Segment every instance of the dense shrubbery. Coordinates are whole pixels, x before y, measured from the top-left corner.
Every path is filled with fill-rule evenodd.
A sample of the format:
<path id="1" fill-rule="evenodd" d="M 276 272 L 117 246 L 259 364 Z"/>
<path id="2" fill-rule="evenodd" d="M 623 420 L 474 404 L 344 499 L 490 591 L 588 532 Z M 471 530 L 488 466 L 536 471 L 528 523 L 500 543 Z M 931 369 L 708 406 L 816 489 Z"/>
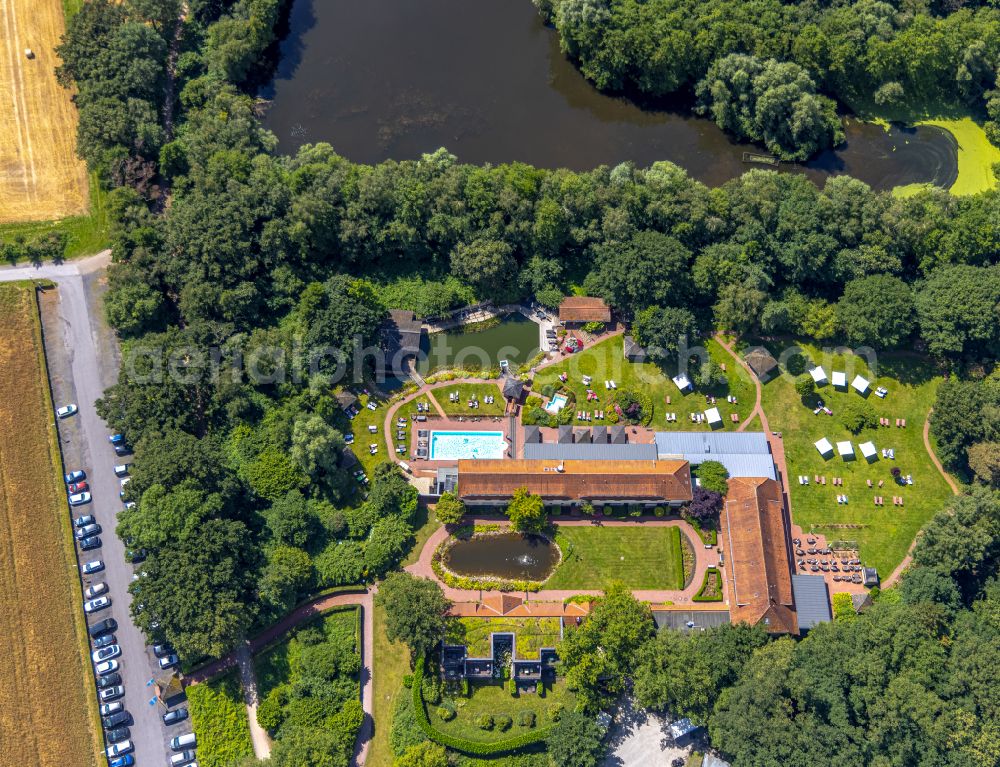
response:
<path id="1" fill-rule="evenodd" d="M 188 687 L 186 692 L 193 728 L 198 740 L 199 761 L 207 767 L 224 767 L 253 756 L 253 747 L 239 681 L 234 671 L 218 679 Z"/>

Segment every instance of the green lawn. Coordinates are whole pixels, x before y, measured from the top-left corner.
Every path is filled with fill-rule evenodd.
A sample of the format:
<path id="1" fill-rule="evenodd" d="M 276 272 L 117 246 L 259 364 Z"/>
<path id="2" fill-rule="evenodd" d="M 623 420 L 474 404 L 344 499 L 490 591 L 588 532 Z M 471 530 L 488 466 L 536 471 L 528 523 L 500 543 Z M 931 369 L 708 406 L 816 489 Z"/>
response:
<path id="1" fill-rule="evenodd" d="M 492 416 L 503 415 L 505 408 L 505 402 L 500 389 L 495 383 L 459 383 L 452 386 L 443 387 L 434 390 L 434 397 L 448 415 L 479 416 Z M 471 408 L 467 405 L 474 394 L 479 399 L 479 407 Z M 456 391 L 459 395 L 459 402 L 451 402 L 449 396 Z M 487 396 L 493 396 L 495 401 L 491 404 L 487 404 L 483 399 Z"/>
<path id="2" fill-rule="evenodd" d="M 544 584 L 545 589 L 601 589 L 611 581 L 620 580 L 633 589 L 655 589 L 672 590 L 683 588 L 682 556 L 680 546 L 680 530 L 676 527 L 651 527 L 638 523 L 634 526 L 559 526 L 555 539 L 562 552 L 562 562 L 555 572 Z"/>
<path id="3" fill-rule="evenodd" d="M 875 566 L 884 578 L 900 563 L 919 529 L 944 504 L 951 491 L 933 465 L 922 442 L 923 424 L 941 380 L 923 359 L 907 354 L 882 354 L 879 359 L 879 377 L 874 380 L 864 359 L 853 355 L 824 356 L 818 348 L 801 342 L 815 363 L 822 364 L 829 378 L 832 370 L 846 371 L 848 384 L 857 373 L 871 380 L 873 389 L 880 384 L 890 391 L 884 401 L 873 394 L 867 399 L 879 417 L 906 418 L 907 428 L 879 427 L 853 435 L 839 422 L 838 411 L 847 400 L 861 396 L 852 390 L 841 392 L 828 385 L 817 390 L 834 416 L 816 415 L 802 403 L 789 378 L 780 376 L 763 386 L 763 404 L 772 430 L 782 432 L 788 468 L 794 522 L 834 540 L 857 540 L 864 563 Z M 837 455 L 825 461 L 813 444 L 823 436 L 833 442 L 851 440 L 858 459 L 846 462 Z M 878 451 L 879 459 L 869 465 L 862 457 L 857 445 L 872 439 Z M 896 487 L 889 472 L 896 465 L 905 474 L 913 474 L 914 486 Z M 827 486 L 797 484 L 797 475 L 826 476 Z M 882 448 L 894 448 L 896 460 L 881 459 Z M 876 508 L 872 502 L 876 492 L 886 498 L 886 505 Z M 905 505 L 899 508 L 891 504 L 892 495 L 902 495 Z M 837 505 L 836 495 L 847 494 L 849 505 Z M 832 483 L 833 477 L 842 477 L 845 485 L 836 488 Z M 872 479 L 876 489 L 867 488 L 866 480 Z M 880 490 L 876 486 L 879 479 L 886 483 Z"/>
<path id="4" fill-rule="evenodd" d="M 228 767 L 254 755 L 248 721 L 236 670 L 216 680 L 188 687 L 186 691 L 193 729 L 197 736 L 199 764 L 209 767 Z"/>
<path id="5" fill-rule="evenodd" d="M 357 415 L 349 421 L 344 417 L 342 426 L 354 435 L 353 451 L 370 479 L 373 475 L 374 468 L 380 463 L 389 459 L 385 441 L 383 426 L 388 408 L 384 402 L 363 394 L 359 396 L 361 407 Z M 379 403 L 377 408 L 374 412 L 366 407 L 370 400 Z M 378 452 L 372 456 L 369 451 L 369 445 L 375 443 L 378 447 Z M 369 425 L 373 425 L 377 428 L 374 434 L 369 431 Z"/>
<path id="6" fill-rule="evenodd" d="M 106 193 L 94 173 L 89 176 L 89 198 L 90 212 L 84 216 L 71 217 L 55 221 L 39 222 L 27 222 L 0 224 L 0 240 L 9 241 L 20 235 L 29 241 L 51 232 L 64 233 L 67 237 L 66 245 L 63 256 L 66 260 L 96 254 L 108 246 L 108 224 L 106 206 Z M 73 13 L 79 8 L 74 6 Z"/>
<path id="7" fill-rule="evenodd" d="M 390 741 L 390 733 L 394 712 L 401 697 L 408 697 L 410 692 L 403 684 L 403 677 L 411 672 L 409 650 L 401 643 L 390 642 L 385 633 L 386 612 L 376 603 L 373 614 L 374 630 L 374 643 L 373 708 L 374 732 L 366 763 L 374 767 L 390 767 L 393 757 Z"/>
<path id="8" fill-rule="evenodd" d="M 546 647 L 555 647 L 561 638 L 560 618 L 486 618 L 465 617 L 448 619 L 446 626 L 446 641 L 451 644 L 465 644 L 470 657 L 487 657 L 490 653 L 490 634 L 496 632 L 514 632 L 516 636 L 516 652 L 518 659 L 537 659 L 540 649 Z"/>
<path id="9" fill-rule="evenodd" d="M 535 693 L 522 693 L 514 698 L 498 680 L 493 683 L 472 683 L 469 697 L 445 697 L 442 702 L 446 706 L 453 706 L 457 715 L 450 721 L 443 721 L 434 705 L 427 705 L 428 715 L 434 727 L 447 734 L 480 742 L 489 742 L 529 732 L 533 729 L 551 724 L 553 712 L 572 708 L 572 695 L 566 690 L 564 682 L 558 680 L 543 698 Z M 481 714 L 487 714 L 495 718 L 505 714 L 513 718 L 512 726 L 504 732 L 497 728 L 490 730 L 481 729 L 475 722 Z M 535 714 L 535 728 L 520 724 L 519 718 L 523 711 Z"/>
<path id="10" fill-rule="evenodd" d="M 689 414 L 703 411 L 707 408 L 705 394 L 717 397 L 717 406 L 723 419 L 723 429 L 734 430 L 738 424 L 731 422 L 730 414 L 737 413 L 742 421 L 753 410 L 754 386 L 745 372 L 714 339 L 705 340 L 704 347 L 714 362 L 725 364 L 727 382 L 683 395 L 671 379 L 676 373 L 676 364 L 632 363 L 624 359 L 622 337 L 615 336 L 542 370 L 537 374 L 532 389 L 538 394 L 546 384 L 572 390 L 576 396 L 575 410 L 607 410 L 611 394 L 604 386 L 604 380 L 614 380 L 619 390 L 626 389 L 646 393 L 651 397 L 654 409 L 651 427 L 662 430 L 710 430 L 706 423 L 694 424 L 689 419 Z M 581 382 L 584 375 L 592 376 L 591 389 L 599 396 L 599 400 L 586 402 L 587 387 Z M 736 395 L 738 401 L 735 406 L 725 400 L 728 394 Z M 677 414 L 676 422 L 666 422 L 667 412 Z M 564 385 L 557 376 L 565 371 L 569 380 Z M 670 396 L 670 405 L 665 401 Z"/>

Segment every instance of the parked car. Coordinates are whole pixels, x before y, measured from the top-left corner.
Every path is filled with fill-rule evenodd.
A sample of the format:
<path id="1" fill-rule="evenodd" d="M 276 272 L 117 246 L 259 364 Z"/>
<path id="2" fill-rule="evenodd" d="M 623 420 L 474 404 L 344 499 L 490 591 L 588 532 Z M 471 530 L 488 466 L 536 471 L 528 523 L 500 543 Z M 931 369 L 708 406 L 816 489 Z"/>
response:
<path id="1" fill-rule="evenodd" d="M 102 648 L 116 643 L 116 636 L 113 634 L 106 634 L 95 639 L 93 643 L 94 648 Z"/>
<path id="2" fill-rule="evenodd" d="M 84 527 L 91 524 L 95 523 L 95 517 L 92 515 L 86 515 L 79 517 L 74 520 L 74 526 L 78 528 Z"/>
<path id="3" fill-rule="evenodd" d="M 161 669 L 167 669 L 177 665 L 179 661 L 178 655 L 171 654 L 159 659 L 158 664 Z"/>
<path id="4" fill-rule="evenodd" d="M 94 574 L 103 570 L 105 566 L 102 560 L 94 560 L 84 563 L 81 569 L 84 575 Z"/>
<path id="5" fill-rule="evenodd" d="M 88 587 L 84 592 L 85 599 L 93 599 L 103 594 L 108 591 L 108 585 L 104 582 L 97 582 Z"/>
<path id="6" fill-rule="evenodd" d="M 82 470 L 74 470 L 64 475 L 65 482 L 68 484 L 75 482 L 80 481 L 86 478 L 86 472 Z"/>
<path id="7" fill-rule="evenodd" d="M 114 445 L 124 444 L 124 435 L 119 433 L 115 433 L 108 436 L 109 442 Z"/>
<path id="8" fill-rule="evenodd" d="M 109 763 L 109 767 L 133 767 L 135 763 L 134 757 L 131 753 L 123 756 L 112 759 Z"/>
<path id="9" fill-rule="evenodd" d="M 106 618 L 90 626 L 88 630 L 91 637 L 97 637 L 106 634 L 115 632 L 119 626 L 114 618 Z"/>
<path id="10" fill-rule="evenodd" d="M 189 767 L 195 764 L 194 760 L 196 757 L 195 751 L 191 750 L 186 750 L 180 753 L 175 754 L 170 757 L 169 763 L 171 767 L 178 767 L 181 765 L 186 765 Z"/>
<path id="11" fill-rule="evenodd" d="M 135 508 L 136 504 L 134 501 L 128 501 L 124 503 L 124 508 L 127 510 Z"/>
<path id="12" fill-rule="evenodd" d="M 190 747 L 192 748 L 197 745 L 195 733 L 192 732 L 172 738 L 170 744 L 171 749 L 175 751 L 182 751 Z"/>
<path id="13" fill-rule="evenodd" d="M 87 601 L 84 604 L 85 613 L 93 613 L 110 607 L 111 603 L 111 599 L 107 596 L 102 596 L 95 599 Z"/>
<path id="14" fill-rule="evenodd" d="M 117 701 L 112 703 L 102 704 L 99 710 L 102 717 L 114 715 L 123 711 L 124 709 L 124 703 L 120 701 Z"/>
<path id="15" fill-rule="evenodd" d="M 117 705 L 118 707 L 115 712 L 102 717 L 102 724 L 105 729 L 112 729 L 119 726 L 131 724 L 132 718 L 129 712 L 125 711 L 121 702 L 107 705 Z"/>
<path id="16" fill-rule="evenodd" d="M 91 502 L 91 494 L 88 492 L 81 492 L 81 493 L 69 495 L 69 506 L 77 506 L 84 505 Z"/>
<path id="17" fill-rule="evenodd" d="M 134 564 L 143 563 L 147 557 L 147 553 L 145 549 L 127 549 L 125 555 L 126 560 Z"/>
<path id="18" fill-rule="evenodd" d="M 133 749 L 133 744 L 128 740 L 123 740 L 118 742 L 114 742 L 105 750 L 109 759 L 118 756 L 131 752 Z"/>
<path id="19" fill-rule="evenodd" d="M 169 726 L 186 720 L 188 716 L 188 712 L 187 708 L 177 708 L 164 714 L 162 718 L 165 725 Z"/>
<path id="20" fill-rule="evenodd" d="M 109 731 L 106 733 L 106 737 L 109 742 L 119 742 L 127 740 L 130 736 L 130 729 L 127 727 L 120 727 Z"/>
<path id="21" fill-rule="evenodd" d="M 173 649 L 170 645 L 166 644 L 154 644 L 152 647 L 154 654 L 157 658 L 160 658 L 173 653 Z"/>
<path id="22" fill-rule="evenodd" d="M 81 481 L 79 482 L 71 483 L 68 487 L 68 492 L 72 494 L 81 493 L 89 490 L 89 484 L 85 481 Z"/>
<path id="23" fill-rule="evenodd" d="M 102 690 L 112 687 L 120 685 L 122 681 L 121 675 L 118 673 L 112 673 L 112 674 L 101 677 L 97 680 L 97 687 Z"/>
<path id="24" fill-rule="evenodd" d="M 130 463 L 123 463 L 125 464 L 116 465 L 114 468 L 114 473 L 119 477 L 126 477 L 129 473 Z"/>
<path id="25" fill-rule="evenodd" d="M 78 408 L 76 404 L 71 403 L 56 409 L 56 414 L 59 419 L 70 417 L 78 412 Z"/>
<path id="26" fill-rule="evenodd" d="M 108 687 L 100 690 L 99 695 L 100 702 L 107 702 L 118 699 L 124 696 L 125 692 L 124 687 L 119 685 Z"/>
<path id="27" fill-rule="evenodd" d="M 91 523 L 75 531 L 76 540 L 81 540 L 99 534 L 102 530 L 101 526 L 95 523 Z"/>
<path id="28" fill-rule="evenodd" d="M 100 548 L 102 544 L 100 537 L 94 536 L 85 538 L 80 541 L 80 548 L 85 551 Z"/>
<path id="29" fill-rule="evenodd" d="M 99 676 L 105 676 L 109 674 L 117 672 L 119 669 L 119 664 L 117 660 L 109 660 L 96 664 L 95 668 L 96 672 Z"/>
<path id="30" fill-rule="evenodd" d="M 97 650 L 92 653 L 92 658 L 95 663 L 118 657 L 121 655 L 121 646 L 114 644 Z"/>
<path id="31" fill-rule="evenodd" d="M 125 443 L 113 445 L 116 455 L 121 456 L 129 455 L 131 452 L 131 450 Z"/>

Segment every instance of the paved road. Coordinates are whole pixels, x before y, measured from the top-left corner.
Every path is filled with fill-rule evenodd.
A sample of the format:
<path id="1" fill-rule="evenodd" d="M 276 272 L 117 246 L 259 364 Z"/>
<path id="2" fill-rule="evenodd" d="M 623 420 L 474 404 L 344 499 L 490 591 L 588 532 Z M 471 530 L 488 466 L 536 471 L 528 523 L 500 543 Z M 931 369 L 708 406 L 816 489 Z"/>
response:
<path id="1" fill-rule="evenodd" d="M 124 559 L 124 546 L 115 533 L 116 516 L 122 507 L 119 498 L 119 481 L 112 469 L 120 462 L 107 440 L 108 428 L 97 415 L 94 404 L 116 374 L 101 351 L 101 327 L 92 320 L 84 282 L 105 268 L 110 257 L 107 251 L 95 257 L 62 265 L 0 270 L 0 282 L 27 279 L 51 279 L 58 284 L 60 322 L 63 338 L 46 337 L 49 359 L 59 357 L 59 351 L 50 347 L 55 343 L 64 342 L 69 366 L 65 379 L 53 376 L 57 404 L 75 400 L 79 406 L 79 415 L 60 424 L 60 433 L 67 462 L 80 460 L 81 465 L 66 468 L 85 468 L 95 501 L 74 513 L 93 514 L 102 527 L 102 549 L 79 554 L 83 561 L 99 558 L 105 562 L 106 570 L 91 580 L 108 582 L 113 608 L 89 617 L 88 623 L 112 615 L 118 622 L 117 638 L 123 652 L 119 660 L 126 692 L 125 705 L 135 718 L 131 733 L 138 767 L 166 765 L 166 732 L 157 706 L 148 705 L 154 690 L 146 683 L 153 677 L 154 662 L 143 635 L 131 621 L 128 608 L 131 598 L 127 590 L 133 575 L 133 567 Z M 190 730 L 187 725 L 171 728 L 170 737 Z"/>

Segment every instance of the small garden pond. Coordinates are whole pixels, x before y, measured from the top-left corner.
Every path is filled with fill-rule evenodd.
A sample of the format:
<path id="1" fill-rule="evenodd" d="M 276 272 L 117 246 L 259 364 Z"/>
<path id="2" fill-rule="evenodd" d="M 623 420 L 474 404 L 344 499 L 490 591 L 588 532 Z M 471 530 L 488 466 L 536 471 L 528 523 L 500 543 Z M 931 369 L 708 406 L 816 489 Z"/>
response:
<path id="1" fill-rule="evenodd" d="M 522 580 L 543 581 L 550 576 L 560 560 L 559 548 L 547 538 L 516 533 L 497 534 L 477 535 L 454 542 L 443 555 L 443 563 L 451 572 L 464 577 L 491 577 L 509 580 Z"/>
<path id="2" fill-rule="evenodd" d="M 470 370 L 482 370 L 497 367 L 502 359 L 508 360 L 515 366 L 526 362 L 539 352 L 539 329 L 537 324 L 518 313 L 512 313 L 493 326 L 479 330 L 468 330 L 461 328 L 430 334 L 423 338 L 417 364 L 418 372 L 424 374 L 444 368 L 458 368 Z"/>

